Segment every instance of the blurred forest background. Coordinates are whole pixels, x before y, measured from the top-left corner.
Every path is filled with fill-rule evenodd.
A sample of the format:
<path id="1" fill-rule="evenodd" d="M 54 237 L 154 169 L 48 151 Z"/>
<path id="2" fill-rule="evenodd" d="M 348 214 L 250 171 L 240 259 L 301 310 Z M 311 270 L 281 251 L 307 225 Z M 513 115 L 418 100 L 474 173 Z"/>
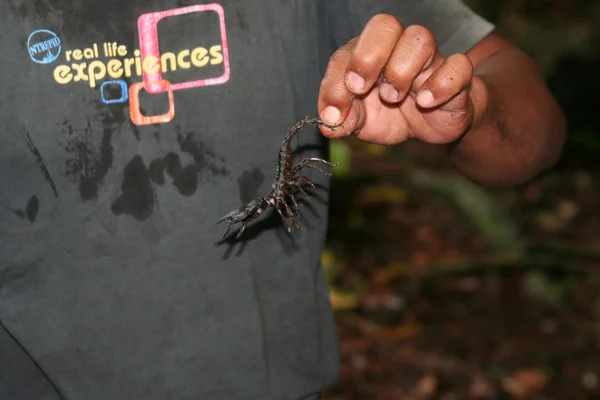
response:
<path id="1" fill-rule="evenodd" d="M 326 399 L 399 399 L 600 399 L 600 163 L 600 127 L 595 100 L 600 91 L 600 0 L 466 0 L 468 4 L 498 26 L 496 30 L 525 50 L 544 67 L 551 88 L 569 118 L 569 138 L 561 161 L 555 168 L 521 187 L 508 190 L 486 190 L 461 177 L 449 163 L 442 148 L 415 143 L 389 148 L 365 144 L 352 139 L 332 142 L 331 157 L 342 165 L 334 173 L 328 245 L 322 260 L 330 279 L 331 297 L 336 310 L 343 362 L 340 380 L 328 391 Z"/>

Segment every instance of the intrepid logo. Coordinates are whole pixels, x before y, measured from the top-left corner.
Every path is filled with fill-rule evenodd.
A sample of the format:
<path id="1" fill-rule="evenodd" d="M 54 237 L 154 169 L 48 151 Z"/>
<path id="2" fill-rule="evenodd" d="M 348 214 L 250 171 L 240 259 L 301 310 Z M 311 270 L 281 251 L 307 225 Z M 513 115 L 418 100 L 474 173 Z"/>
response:
<path id="1" fill-rule="evenodd" d="M 57 59 L 61 51 L 61 42 L 58 36 L 52 31 L 42 29 L 32 32 L 30 35 L 27 42 L 27 49 L 31 59 L 36 63 L 45 64 L 51 63 Z"/>

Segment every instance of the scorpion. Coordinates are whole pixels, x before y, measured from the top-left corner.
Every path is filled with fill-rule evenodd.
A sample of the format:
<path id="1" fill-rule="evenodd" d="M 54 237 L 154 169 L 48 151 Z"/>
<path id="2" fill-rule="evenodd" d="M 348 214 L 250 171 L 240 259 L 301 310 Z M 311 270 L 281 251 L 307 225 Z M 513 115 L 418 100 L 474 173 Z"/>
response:
<path id="1" fill-rule="evenodd" d="M 306 199 L 310 198 L 302 186 L 307 183 L 318 195 L 320 193 L 313 182 L 304 175 L 295 176 L 303 168 L 314 168 L 327 177 L 333 175 L 319 167 L 319 163 L 334 167 L 338 166 L 320 158 L 305 158 L 293 166 L 293 157 L 291 147 L 291 139 L 307 125 L 321 124 L 334 129 L 336 128 L 327 124 L 319 118 L 312 118 L 306 117 L 291 128 L 285 137 L 279 151 L 276 177 L 267 195 L 263 197 L 258 197 L 246 204 L 222 217 L 217 223 L 227 222 L 228 226 L 222 238 L 226 237 L 235 225 L 240 224 L 241 228 L 234 239 L 239 239 L 246 228 L 247 224 L 259 217 L 269 207 L 274 207 L 282 220 L 285 228 L 289 234 L 292 230 L 292 224 L 298 231 L 300 227 L 287 200 L 291 200 L 295 213 L 300 217 L 298 202 L 293 191 L 297 191 L 303 194 Z"/>

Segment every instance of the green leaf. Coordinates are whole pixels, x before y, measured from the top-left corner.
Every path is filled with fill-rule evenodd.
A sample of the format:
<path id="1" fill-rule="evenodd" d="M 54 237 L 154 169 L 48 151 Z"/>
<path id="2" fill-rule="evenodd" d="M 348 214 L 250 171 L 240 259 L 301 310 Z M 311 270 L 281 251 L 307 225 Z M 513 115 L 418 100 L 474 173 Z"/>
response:
<path id="1" fill-rule="evenodd" d="M 337 175 L 341 176 L 348 174 L 350 167 L 351 150 L 347 144 L 341 140 L 335 140 L 330 142 L 330 161 L 339 165 L 333 170 L 334 176 Z"/>

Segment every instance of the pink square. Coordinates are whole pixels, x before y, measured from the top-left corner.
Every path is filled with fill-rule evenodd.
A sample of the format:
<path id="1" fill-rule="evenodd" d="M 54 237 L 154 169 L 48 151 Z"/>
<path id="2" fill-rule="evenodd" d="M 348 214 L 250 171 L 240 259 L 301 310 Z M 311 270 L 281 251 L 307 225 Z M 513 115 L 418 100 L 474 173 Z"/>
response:
<path id="1" fill-rule="evenodd" d="M 223 57 L 224 73 L 218 77 L 176 83 L 171 86 L 172 90 L 179 90 L 204 86 L 221 84 L 227 82 L 230 76 L 230 68 L 224 11 L 221 5 L 214 3 L 209 4 L 201 4 L 141 15 L 138 20 L 138 25 L 140 45 L 141 59 L 152 56 L 160 59 L 160 54 L 157 25 L 160 20 L 164 18 L 197 12 L 215 11 L 218 15 L 223 52 Z M 159 93 L 167 90 L 167 88 L 159 82 L 165 81 L 162 76 L 162 72 L 159 67 L 156 72 L 143 70 L 143 78 L 146 91 L 150 93 Z"/>

